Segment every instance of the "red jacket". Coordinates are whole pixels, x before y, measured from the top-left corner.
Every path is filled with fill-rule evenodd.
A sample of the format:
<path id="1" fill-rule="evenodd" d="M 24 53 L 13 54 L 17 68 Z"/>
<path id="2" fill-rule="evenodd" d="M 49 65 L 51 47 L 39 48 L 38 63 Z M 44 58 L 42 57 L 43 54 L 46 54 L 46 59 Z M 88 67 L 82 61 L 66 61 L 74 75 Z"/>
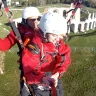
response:
<path id="1" fill-rule="evenodd" d="M 35 54 L 31 52 L 27 49 L 27 45 L 24 49 L 22 53 L 22 62 L 23 66 L 24 74 L 29 84 L 41 82 L 42 78 L 44 77 L 46 72 L 52 72 L 54 74 L 55 72 L 59 72 L 61 74 L 65 72 L 66 72 L 67 69 L 71 62 L 70 57 L 70 50 L 69 46 L 66 45 L 63 41 L 64 40 L 60 40 L 58 46 L 55 46 L 51 43 L 47 43 L 45 42 L 43 37 L 42 37 L 40 32 L 37 30 L 38 31 L 34 31 L 25 26 L 20 24 L 19 26 L 18 24 L 18 28 L 21 34 L 23 41 L 24 42 L 28 37 L 30 40 L 31 41 L 27 44 L 31 44 L 29 43 L 34 42 L 37 46 L 38 44 L 38 46 L 40 50 L 40 54 Z M 11 47 L 17 43 L 17 41 L 13 32 L 14 31 L 11 31 L 8 36 L 3 39 L 0 39 L 0 50 L 5 51 L 9 50 Z"/>
<path id="2" fill-rule="evenodd" d="M 7 35 L 8 36 L 3 39 L 0 38 L 0 50 L 5 51 L 9 50 L 11 47 L 17 43 L 17 41 L 13 31 L 12 31 Z M 18 28 L 21 35 L 23 39 L 23 43 L 28 37 L 29 39 L 33 38 L 34 34 L 34 31 L 31 29 L 27 27 L 22 24 L 18 24 Z"/>
<path id="3" fill-rule="evenodd" d="M 54 74 L 55 72 L 59 72 L 61 74 L 65 72 L 66 72 L 67 69 L 71 62 L 70 57 L 70 51 L 71 51 L 68 45 L 65 44 L 63 40 L 60 40 L 58 46 L 54 46 L 53 43 L 46 43 L 40 32 L 36 32 L 34 36 L 34 37 L 31 42 L 34 42 L 37 46 L 38 44 L 38 46 L 40 50 L 40 54 L 36 54 L 31 52 L 26 48 L 23 50 L 22 56 L 22 60 L 24 72 L 25 77 L 26 77 L 29 84 L 36 83 L 37 83 L 41 82 L 43 77 L 45 76 L 46 72 L 52 72 Z"/>

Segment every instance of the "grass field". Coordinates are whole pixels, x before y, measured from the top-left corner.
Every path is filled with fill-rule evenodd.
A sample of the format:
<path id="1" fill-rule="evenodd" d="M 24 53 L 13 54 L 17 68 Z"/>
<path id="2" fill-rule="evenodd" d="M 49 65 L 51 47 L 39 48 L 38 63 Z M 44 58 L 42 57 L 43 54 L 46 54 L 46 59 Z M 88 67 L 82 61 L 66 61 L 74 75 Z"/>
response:
<path id="1" fill-rule="evenodd" d="M 62 78 L 64 86 L 64 90 L 65 94 L 64 96 L 96 96 L 96 30 L 92 31 L 92 30 L 89 31 L 85 33 L 81 33 L 77 34 L 71 33 L 69 37 L 69 41 L 66 41 L 66 43 L 70 46 L 72 50 L 71 57 L 72 63 L 68 69 L 67 71 Z M 18 51 L 14 50 L 18 47 L 16 46 L 14 46 L 10 51 L 6 52 L 5 61 L 5 68 L 4 75 L 0 75 L 0 96 L 19 96 L 19 74 L 20 72 L 18 68 L 19 66 L 17 62 L 18 58 L 17 54 L 15 53 Z M 9 31 L 10 29 L 11 28 L 5 25 L 4 25 L 7 21 L 7 19 L 5 15 L 2 18 L 1 16 L 0 22 L 4 23 L 2 24 L 0 28 L 0 37 L 5 37 L 8 33 L 3 30 L 3 27 L 7 28 Z M 16 13 L 16 17 L 20 16 L 20 11 L 19 14 Z"/>
<path id="2" fill-rule="evenodd" d="M 71 60 L 72 58 L 72 63 L 68 70 L 64 75 L 62 79 L 63 79 L 65 88 L 65 93 L 66 95 L 64 96 L 96 96 L 96 81 L 95 83 L 96 79 L 96 44 L 95 46 L 96 40 L 96 30 L 94 31 L 90 31 L 85 34 L 73 35 L 71 35 L 71 39 L 67 42 L 71 47 L 72 49 Z"/>

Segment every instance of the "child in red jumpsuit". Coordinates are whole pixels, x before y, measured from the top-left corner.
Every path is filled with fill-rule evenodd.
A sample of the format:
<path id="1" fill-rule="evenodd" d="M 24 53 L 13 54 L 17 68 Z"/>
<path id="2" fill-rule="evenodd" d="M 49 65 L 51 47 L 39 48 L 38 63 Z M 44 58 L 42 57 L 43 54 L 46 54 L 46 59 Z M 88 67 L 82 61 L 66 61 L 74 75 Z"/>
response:
<path id="1" fill-rule="evenodd" d="M 23 51 L 22 54 L 22 63 L 24 72 L 24 76 L 26 77 L 28 84 L 32 86 L 34 93 L 37 96 L 50 96 L 51 92 L 53 95 L 51 96 L 64 96 L 62 86 L 62 82 L 61 84 L 60 78 L 67 69 L 71 62 L 70 57 L 70 52 L 71 52 L 70 48 L 63 40 L 63 36 L 66 35 L 67 29 L 67 24 L 66 20 L 57 13 L 52 12 L 48 12 L 42 16 L 39 25 L 40 30 L 37 34 L 36 32 L 33 38 Z M 57 91 L 52 91 L 52 86 L 53 84 Z"/>

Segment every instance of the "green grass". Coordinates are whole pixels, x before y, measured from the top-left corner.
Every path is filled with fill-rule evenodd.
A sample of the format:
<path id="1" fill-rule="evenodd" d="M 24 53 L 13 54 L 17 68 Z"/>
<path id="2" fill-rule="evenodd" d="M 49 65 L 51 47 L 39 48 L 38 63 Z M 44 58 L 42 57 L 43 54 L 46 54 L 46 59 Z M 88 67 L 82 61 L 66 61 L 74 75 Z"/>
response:
<path id="1" fill-rule="evenodd" d="M 95 42 L 96 44 L 96 30 L 93 31 L 91 30 L 85 33 L 80 32 L 76 34 L 72 33 L 71 34 L 70 36 L 69 34 L 69 39 L 68 44 L 69 44 L 73 47 L 96 47 Z"/>
<path id="2" fill-rule="evenodd" d="M 85 34 L 75 34 L 77 35 L 72 34 L 68 37 L 70 38 L 68 42 L 67 42 L 69 46 L 73 48 L 72 51 L 71 55 L 72 63 L 68 70 L 64 75 L 62 79 L 63 79 L 64 86 L 65 92 L 65 96 L 96 96 L 96 68 L 96 48 L 95 50 L 96 46 L 96 30 L 92 31 L 90 31 Z"/>
<path id="3" fill-rule="evenodd" d="M 66 95 L 64 96 L 96 96 L 96 81 L 95 83 L 96 77 L 96 67 L 95 62 L 96 64 L 95 56 L 96 58 L 96 53 L 90 52 L 90 55 L 89 53 L 85 55 L 85 53 L 83 52 L 84 54 L 82 54 L 78 52 L 73 52 L 72 55 L 72 64 L 69 69 L 65 74 L 63 78 L 64 82 L 65 93 Z"/>
<path id="4" fill-rule="evenodd" d="M 95 83 L 96 77 L 96 58 L 95 60 L 96 56 L 96 52 L 91 51 L 91 50 L 87 52 L 82 51 L 84 50 L 80 51 L 79 50 L 77 51 L 74 52 L 74 50 L 71 55 L 72 63 L 68 70 L 64 75 L 63 77 L 65 89 L 65 93 L 66 95 L 64 96 L 96 96 L 96 81 Z"/>
<path id="5" fill-rule="evenodd" d="M 16 52 L 12 53 L 13 52 L 7 52 L 5 58 L 5 68 L 4 75 L 0 75 L 0 96 L 19 96 L 19 69 L 18 68 L 19 64 L 17 64 L 18 56 L 17 58 Z"/>
<path id="6" fill-rule="evenodd" d="M 96 30 L 92 31 L 92 30 L 89 31 L 85 33 L 87 34 L 81 33 L 78 34 L 70 33 L 69 39 L 66 43 L 72 48 L 71 57 L 72 62 L 67 71 L 62 78 L 64 86 L 64 91 L 65 95 L 63 96 L 96 96 L 96 58 L 95 60 L 96 56 Z M 2 75 L 0 75 L 0 96 L 19 96 L 19 76 L 20 72 L 18 68 L 19 66 L 17 62 L 18 58 L 16 51 L 15 52 L 13 51 L 12 50 L 14 50 L 18 47 L 16 46 L 14 46 L 11 50 L 11 53 L 10 51 L 6 52 L 5 61 L 5 67 L 4 74 Z M 11 28 L 5 25 L 4 24 L 8 21 L 5 15 L 3 16 L 5 17 L 0 17 L 0 23 L 1 21 L 3 25 L 1 26 L 7 28 L 9 31 L 10 29 Z M 0 29 L 0 37 L 4 37 L 9 33 L 5 32 L 1 27 Z M 16 18 L 20 16 L 21 15 L 20 12 L 22 11 L 18 11 L 18 14 L 14 12 L 14 18 Z M 41 13 L 43 11 L 43 7 L 42 10 L 40 9 Z"/>

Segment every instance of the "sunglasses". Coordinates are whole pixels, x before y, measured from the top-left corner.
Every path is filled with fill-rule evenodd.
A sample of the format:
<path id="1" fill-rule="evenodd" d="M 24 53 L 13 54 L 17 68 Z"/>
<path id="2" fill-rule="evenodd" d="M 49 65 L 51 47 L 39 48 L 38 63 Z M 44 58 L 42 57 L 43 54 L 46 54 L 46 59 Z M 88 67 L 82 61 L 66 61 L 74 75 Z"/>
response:
<path id="1" fill-rule="evenodd" d="M 40 21 L 41 17 L 37 17 L 39 18 L 31 19 L 29 20 L 32 20 L 33 22 L 37 20 L 38 21 Z"/>

